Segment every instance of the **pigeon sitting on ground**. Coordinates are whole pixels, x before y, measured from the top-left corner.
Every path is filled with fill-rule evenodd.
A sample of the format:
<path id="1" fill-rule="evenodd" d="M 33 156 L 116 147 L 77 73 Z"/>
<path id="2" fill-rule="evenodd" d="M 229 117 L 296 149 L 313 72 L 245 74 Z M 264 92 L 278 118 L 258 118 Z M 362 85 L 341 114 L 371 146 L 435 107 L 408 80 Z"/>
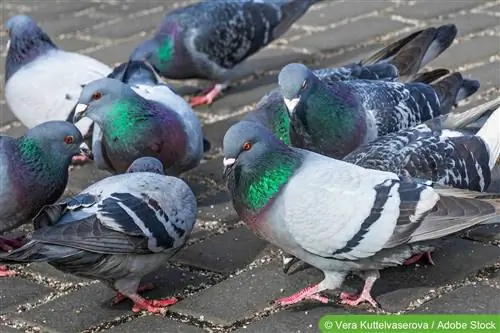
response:
<path id="1" fill-rule="evenodd" d="M 479 131 L 475 134 L 471 134 L 466 130 L 455 130 L 443 129 L 443 126 L 450 126 L 446 120 L 442 121 L 438 118 L 412 128 L 388 134 L 360 147 L 345 157 L 343 161 L 358 165 L 365 168 L 396 173 L 401 177 L 409 179 L 414 178 L 429 180 L 441 185 L 481 192 L 486 191 L 492 180 L 492 171 L 500 154 L 500 98 L 464 112 L 460 115 L 460 119 L 465 119 L 468 115 L 472 121 L 481 115 L 494 111 Z M 288 274 L 290 268 L 298 262 L 297 258 L 284 253 L 283 258 L 283 271 Z M 430 264 L 434 264 L 431 253 L 422 253 L 406 260 L 403 264 L 408 265 L 415 263 L 425 255 Z M 465 122 L 457 125 L 454 121 L 453 126 L 466 126 Z"/>
<path id="2" fill-rule="evenodd" d="M 243 75 L 245 71 L 244 60 L 286 32 L 292 24 L 302 16 L 316 0 L 230 0 L 214 1 L 208 0 L 174 10 L 167 14 L 157 29 L 152 39 L 146 41 L 137 47 L 131 55 L 130 60 L 145 60 L 152 64 L 157 72 L 170 79 L 184 79 L 197 78 L 218 81 L 205 95 L 196 97 L 191 100 L 191 106 L 211 104 L 217 95 L 228 86 L 231 81 Z"/>
<path id="3" fill-rule="evenodd" d="M 63 121 L 50 121 L 34 127 L 23 136 L 19 138 L 0 136 L 0 234 L 13 229 L 23 224 L 29 223 L 43 206 L 54 203 L 63 193 L 68 181 L 68 169 L 72 157 L 82 153 L 89 155 L 89 150 L 77 128 L 73 124 Z M 6 252 L 22 245 L 19 241 L 0 237 L 0 249 Z M 0 270 L 0 276 L 9 275 L 3 266 Z"/>
<path id="4" fill-rule="evenodd" d="M 428 72 L 418 73 L 424 66 L 437 57 L 451 45 L 457 33 L 456 25 L 450 24 L 437 27 L 432 27 L 417 31 L 385 47 L 367 58 L 355 63 L 351 63 L 339 68 L 326 68 L 313 70 L 313 74 L 317 76 L 323 83 L 364 79 L 405 82 L 411 81 L 416 82 L 430 83 L 450 73 L 445 69 L 438 69 Z M 279 89 L 275 89 L 262 98 L 254 111 L 246 116 L 244 120 L 255 121 L 265 126 L 276 134 L 285 143 L 290 144 L 290 136 L 288 112 L 281 93 Z"/>
<path id="5" fill-rule="evenodd" d="M 463 79 L 460 73 L 454 73 L 430 85 L 418 82 L 405 83 L 370 80 L 358 80 L 339 82 L 324 83 L 302 64 L 294 63 L 284 67 L 279 75 L 279 84 L 290 118 L 290 125 L 294 133 L 291 137 L 293 146 L 303 148 L 336 158 L 342 158 L 361 145 L 372 141 L 380 136 L 416 125 L 449 112 L 456 103 L 476 92 L 479 87 L 479 81 Z"/>
<path id="6" fill-rule="evenodd" d="M 225 135 L 223 144 L 224 172 L 234 207 L 239 216 L 256 234 L 289 253 L 324 272 L 324 280 L 291 296 L 276 300 L 279 305 L 291 305 L 307 299 L 328 303 L 329 298 L 319 295 L 321 291 L 340 287 L 346 275 L 351 271 L 365 276 L 365 286 L 359 295 L 341 294 L 342 302 L 353 306 L 365 301 L 375 306 L 376 302 L 370 295 L 371 286 L 379 278 L 378 269 L 401 264 L 413 255 L 431 250 L 440 244 L 441 238 L 479 224 L 500 222 L 500 196 L 447 188 L 434 188 L 425 183 L 400 179 L 395 173 L 367 169 L 305 150 L 287 146 L 264 127 L 253 122 L 242 121 L 232 126 Z"/>
<path id="7" fill-rule="evenodd" d="M 143 98 L 128 85 L 116 79 L 104 78 L 90 83 L 85 86 L 79 99 L 74 118 L 75 122 L 85 116 L 89 117 L 97 124 L 100 139 L 93 144 L 94 157 L 99 167 L 114 173 L 124 173 L 136 158 L 148 156 L 158 158 L 163 164 L 167 174 L 176 176 L 198 165 L 203 155 L 203 138 L 201 134 L 201 128 L 192 111 L 183 109 L 174 109 L 160 102 Z M 168 100 L 172 105 L 176 105 L 174 101 Z M 168 99 L 168 94 L 163 97 Z"/>
<path id="8" fill-rule="evenodd" d="M 111 68 L 97 60 L 85 55 L 65 51 L 56 46 L 47 34 L 29 17 L 25 15 L 17 15 L 7 20 L 4 25 L 8 31 L 9 37 L 6 60 L 5 91 L 5 97 L 7 104 L 14 114 L 26 127 L 31 128 L 44 122 L 52 120 L 73 120 L 69 116 L 71 111 L 76 104 L 83 85 L 91 81 L 104 77 L 111 72 Z M 75 124 L 84 136 L 90 135 L 92 122 L 87 118 Z"/>
<path id="9" fill-rule="evenodd" d="M 79 194 L 42 210 L 35 219 L 35 231 L 31 241 L 22 247 L 4 255 L 0 255 L 0 260 L 6 262 L 47 262 L 59 270 L 86 278 L 99 279 L 118 292 L 114 304 L 128 298 L 134 302 L 133 312 L 144 310 L 155 313 L 161 312 L 164 308 L 177 302 L 175 298 L 156 300 L 148 300 L 141 297 L 138 293 L 152 288 L 152 285 L 139 286 L 142 277 L 157 269 L 182 248 L 194 225 L 196 218 L 196 199 L 188 185 L 178 178 L 166 176 L 162 173 L 150 173 L 151 165 L 162 163 L 148 158 L 136 160 L 130 167 L 135 172 L 108 177 L 90 186 Z"/>

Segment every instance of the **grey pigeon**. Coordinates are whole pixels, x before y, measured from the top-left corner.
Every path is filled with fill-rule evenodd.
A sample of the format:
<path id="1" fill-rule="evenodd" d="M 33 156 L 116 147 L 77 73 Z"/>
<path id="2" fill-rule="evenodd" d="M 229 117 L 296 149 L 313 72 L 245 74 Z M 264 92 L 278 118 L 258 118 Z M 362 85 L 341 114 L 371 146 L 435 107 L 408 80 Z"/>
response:
<path id="1" fill-rule="evenodd" d="M 454 104 L 474 93 L 479 87 L 479 81 L 463 79 L 460 73 L 454 73 L 430 85 L 419 82 L 402 83 L 372 80 L 356 80 L 341 82 L 324 83 L 302 64 L 294 63 L 284 67 L 279 75 L 279 84 L 290 118 L 290 126 L 295 134 L 291 135 L 292 145 L 314 151 L 335 158 L 342 158 L 360 146 L 386 134 L 417 125 L 423 122 L 448 113 Z"/>
<path id="2" fill-rule="evenodd" d="M 77 128 L 73 124 L 63 121 L 50 121 L 34 127 L 27 132 L 24 136 L 17 138 L 5 136 L 0 136 L 0 234 L 13 229 L 23 224 L 29 223 L 43 206 L 54 203 L 63 193 L 68 180 L 68 169 L 72 157 L 82 153 L 89 155 L 89 150 Z M 0 249 L 7 251 L 21 245 L 18 241 L 0 237 Z"/>
<path id="3" fill-rule="evenodd" d="M 171 11 L 166 16 L 156 30 L 154 36 L 137 47 L 131 55 L 130 60 L 147 60 L 163 76 L 173 79 L 184 79 L 195 78 L 212 80 L 218 82 L 205 95 L 194 98 L 191 102 L 192 106 L 210 104 L 217 95 L 228 86 L 232 80 L 242 75 L 244 68 L 243 61 L 277 38 L 284 34 L 295 21 L 301 17 L 316 0 L 208 0 Z"/>
<path id="4" fill-rule="evenodd" d="M 403 38 L 398 40 L 359 62 L 351 63 L 338 68 L 326 68 L 313 70 L 313 74 L 325 83 L 340 81 L 359 80 L 377 80 L 406 82 L 410 81 L 417 82 L 430 83 L 450 73 L 445 69 L 438 69 L 428 72 L 419 72 L 424 66 L 438 56 L 451 45 L 457 33 L 456 25 L 450 24 L 437 27 L 432 27 L 417 31 Z M 280 89 L 275 89 L 262 98 L 254 110 L 246 116 L 244 120 L 255 121 L 265 126 L 272 131 L 288 145 L 291 141 L 288 114 Z"/>
<path id="5" fill-rule="evenodd" d="M 253 232 L 285 251 L 324 272 L 324 280 L 291 296 L 276 300 L 279 305 L 294 304 L 306 299 L 317 300 L 326 304 L 330 299 L 320 295 L 321 291 L 340 287 L 346 275 L 352 271 L 365 277 L 365 285 L 360 295 L 341 293 L 342 302 L 353 306 L 365 301 L 377 305 L 370 293 L 373 283 L 379 278 L 378 269 L 398 265 L 414 255 L 431 250 L 440 244 L 441 238 L 480 224 L 500 222 L 500 195 L 480 193 L 457 189 L 432 187 L 425 183 L 400 179 L 395 173 L 368 169 L 312 152 L 287 146 L 264 127 L 253 122 L 242 121 L 232 126 L 224 136 L 223 153 L 224 173 L 236 212 Z"/>
<path id="6" fill-rule="evenodd" d="M 101 280 L 119 293 L 113 303 L 119 303 L 127 297 L 134 302 L 133 312 L 144 310 L 155 313 L 176 302 L 175 298 L 148 300 L 141 297 L 138 292 L 152 289 L 152 285 L 140 286 L 142 277 L 157 269 L 182 248 L 192 229 L 196 219 L 196 199 L 188 185 L 178 178 L 166 176 L 162 173 L 147 172 L 150 168 L 150 162 L 142 160 L 133 163 L 131 167 L 135 172 L 108 177 L 90 186 L 77 195 L 43 209 L 35 219 L 35 231 L 30 242 L 22 247 L 0 257 L 1 262 L 47 262 L 59 270 L 82 277 Z M 141 165 L 146 167 L 141 173 Z"/>
<path id="7" fill-rule="evenodd" d="M 4 25 L 8 31 L 9 39 L 7 48 L 5 80 L 5 97 L 7 104 L 17 118 L 26 126 L 30 128 L 50 120 L 73 120 L 69 116 L 82 90 L 82 85 L 94 80 L 104 77 L 111 72 L 111 68 L 97 60 L 88 56 L 63 50 L 56 46 L 47 34 L 29 17 L 25 15 L 17 15 L 7 20 Z M 83 119 L 76 125 L 85 137 L 90 133 L 92 123 L 90 119 Z"/>
<path id="8" fill-rule="evenodd" d="M 124 173 L 134 160 L 140 157 L 151 156 L 159 159 L 163 164 L 167 174 L 176 176 L 198 165 L 203 155 L 203 138 L 200 124 L 188 105 L 180 101 L 179 97 L 165 87 L 160 94 L 155 88 L 139 94 L 129 85 L 115 79 L 105 78 L 90 83 L 85 86 L 80 97 L 73 120 L 77 121 L 85 116 L 90 118 L 98 125 L 94 130 L 94 139 L 93 146 L 94 158 L 99 168 L 105 169 L 113 173 Z M 140 95 L 149 97 L 153 95 L 155 99 L 146 99 Z"/>

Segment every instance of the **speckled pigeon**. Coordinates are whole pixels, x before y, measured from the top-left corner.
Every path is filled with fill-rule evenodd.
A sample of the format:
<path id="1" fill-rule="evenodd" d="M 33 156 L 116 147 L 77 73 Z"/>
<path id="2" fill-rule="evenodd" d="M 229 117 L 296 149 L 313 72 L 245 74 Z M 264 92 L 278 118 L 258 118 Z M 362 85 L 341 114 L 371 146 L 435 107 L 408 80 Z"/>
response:
<path id="1" fill-rule="evenodd" d="M 218 82 L 204 94 L 191 100 L 191 106 L 210 104 L 217 95 L 228 86 L 232 80 L 241 76 L 244 71 L 243 61 L 286 32 L 292 24 L 304 14 L 312 4 L 321 0 L 228 0 L 216 1 L 208 0 L 174 10 L 167 14 L 157 29 L 153 37 L 137 47 L 131 55 L 131 60 L 147 60 L 163 76 L 173 79 L 183 79 L 196 78 L 212 80 Z"/>
<path id="2" fill-rule="evenodd" d="M 7 20 L 4 25 L 9 32 L 9 40 L 7 48 L 5 84 L 5 98 L 8 105 L 14 114 L 23 124 L 29 128 L 50 120 L 73 120 L 69 116 L 71 111 L 76 104 L 83 85 L 91 81 L 104 77 L 111 72 L 111 68 L 97 60 L 85 55 L 65 51 L 56 46 L 47 34 L 29 17 L 25 15 L 17 15 Z M 83 119 L 76 125 L 85 137 L 90 133 L 92 123 L 90 119 Z"/>
<path id="3" fill-rule="evenodd" d="M 417 82 L 430 83 L 450 73 L 445 69 L 438 69 L 427 72 L 419 72 L 421 68 L 438 56 L 451 45 L 457 33 L 456 25 L 450 24 L 437 27 L 432 27 L 417 31 L 385 47 L 367 58 L 355 63 L 351 63 L 338 68 L 329 68 L 317 69 L 312 72 L 324 83 L 362 79 L 406 82 L 410 81 Z M 289 120 L 286 107 L 279 89 L 275 89 L 262 98 L 254 111 L 248 114 L 244 119 L 258 122 L 267 127 L 288 144 L 290 143 L 289 125 Z"/>
<path id="4" fill-rule="evenodd" d="M 62 194 L 68 181 L 68 169 L 72 157 L 81 153 L 89 154 L 89 150 L 77 128 L 73 124 L 63 121 L 50 121 L 31 128 L 24 136 L 17 138 L 0 135 L 0 234 L 30 222 L 40 209 L 45 205 L 54 203 Z M 8 251 L 21 245 L 19 241 L 0 237 L 0 249 Z M 6 275 L 5 270 L 0 269 L 0 276 Z"/>
<path id="5" fill-rule="evenodd" d="M 176 176 L 181 173 L 197 166 L 202 158 L 203 150 L 203 139 L 199 122 L 191 109 L 184 109 L 181 103 L 178 108 L 169 107 L 164 103 L 144 98 L 128 85 L 116 79 L 104 78 L 90 83 L 85 86 L 79 99 L 79 103 L 76 108 L 74 120 L 77 121 L 85 116 L 91 118 L 98 125 L 94 130 L 94 134 L 98 139 L 94 138 L 93 147 L 94 157 L 99 167 L 114 173 L 124 173 L 134 160 L 140 157 L 151 156 L 159 159 L 163 164 L 167 174 Z M 170 99 L 168 95 L 162 96 L 174 107 L 178 101 Z M 179 97 L 172 93 L 172 97 Z"/>
<path id="6" fill-rule="evenodd" d="M 373 80 L 358 80 L 324 83 L 302 64 L 294 63 L 284 67 L 279 75 L 279 84 L 290 118 L 290 125 L 296 135 L 291 135 L 292 145 L 314 151 L 335 158 L 342 158 L 361 145 L 369 142 L 380 136 L 416 125 L 449 112 L 454 104 L 474 93 L 479 87 L 479 81 L 463 79 L 460 73 L 454 73 L 430 85 L 419 82 L 402 83 Z"/>
<path id="7" fill-rule="evenodd" d="M 362 293 L 356 295 L 341 293 L 342 303 L 353 305 L 366 301 L 374 305 L 378 305 L 370 294 L 371 286 L 379 278 L 378 270 L 386 267 L 399 265 L 415 254 L 428 251 L 440 244 L 441 238 L 479 224 L 500 223 L 500 195 L 480 193 L 437 186 L 434 188 L 423 182 L 417 182 L 401 179 L 394 173 L 368 169 L 312 152 L 287 146 L 264 127 L 253 122 L 243 121 L 232 126 L 225 135 L 223 144 L 224 172 L 235 209 L 239 216 L 256 234 L 302 260 L 323 271 L 324 280 L 291 296 L 276 300 L 279 305 L 291 305 L 307 299 L 316 300 L 326 303 L 330 299 L 319 294 L 323 290 L 339 288 L 348 272 L 358 273 L 366 278 Z"/>
<path id="8" fill-rule="evenodd" d="M 20 248 L 0 257 L 3 262 L 47 262 L 62 271 L 86 278 L 99 279 L 119 293 L 113 303 L 118 303 L 127 298 L 133 300 L 133 312 L 144 310 L 155 313 L 176 302 L 175 298 L 148 300 L 141 297 L 138 293 L 153 288 L 150 284 L 140 286 L 142 277 L 157 269 L 182 248 L 192 229 L 196 219 L 196 199 L 188 185 L 179 178 L 166 176 L 162 173 L 147 172 L 150 168 L 150 162 L 143 160 L 131 165 L 135 172 L 108 177 L 90 186 L 79 194 L 43 209 L 35 219 L 35 231 L 31 241 Z M 141 165 L 145 166 L 144 172 L 140 172 Z"/>

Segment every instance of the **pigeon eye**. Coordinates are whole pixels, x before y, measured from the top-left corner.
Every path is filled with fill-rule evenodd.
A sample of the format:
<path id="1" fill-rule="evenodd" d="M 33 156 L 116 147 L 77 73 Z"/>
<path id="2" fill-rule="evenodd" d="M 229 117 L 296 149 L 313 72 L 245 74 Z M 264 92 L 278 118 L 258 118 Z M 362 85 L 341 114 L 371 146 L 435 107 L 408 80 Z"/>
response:
<path id="1" fill-rule="evenodd" d="M 64 138 L 64 142 L 67 144 L 72 144 L 74 141 L 74 137 L 72 136 L 65 136 Z"/>
<path id="2" fill-rule="evenodd" d="M 243 150 L 246 151 L 250 150 L 252 147 L 252 143 L 250 142 L 245 142 L 242 147 Z"/>
<path id="3" fill-rule="evenodd" d="M 307 87 L 307 83 L 308 85 L 307 80 L 305 80 L 302 82 L 301 89 L 302 91 L 306 89 Z"/>
<path id="4" fill-rule="evenodd" d="M 92 100 L 98 100 L 102 97 L 102 93 L 100 92 L 94 92 L 91 97 Z"/>

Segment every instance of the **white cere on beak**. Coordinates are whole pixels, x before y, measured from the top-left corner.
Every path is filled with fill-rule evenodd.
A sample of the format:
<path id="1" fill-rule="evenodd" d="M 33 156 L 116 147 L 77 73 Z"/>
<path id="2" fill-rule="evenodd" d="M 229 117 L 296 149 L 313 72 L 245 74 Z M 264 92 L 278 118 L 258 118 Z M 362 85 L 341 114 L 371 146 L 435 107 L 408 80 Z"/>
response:
<path id="1" fill-rule="evenodd" d="M 75 109 L 75 114 L 79 114 L 83 112 L 87 109 L 88 105 L 80 103 L 78 104 L 77 105 Z"/>
<path id="2" fill-rule="evenodd" d="M 234 158 L 225 158 L 224 157 L 223 162 L 224 167 L 229 167 L 233 165 L 236 161 L 236 159 Z"/>
<path id="3" fill-rule="evenodd" d="M 296 98 L 290 99 L 284 98 L 285 105 L 286 105 L 290 113 L 293 113 L 296 107 L 300 100 L 300 98 Z"/>

